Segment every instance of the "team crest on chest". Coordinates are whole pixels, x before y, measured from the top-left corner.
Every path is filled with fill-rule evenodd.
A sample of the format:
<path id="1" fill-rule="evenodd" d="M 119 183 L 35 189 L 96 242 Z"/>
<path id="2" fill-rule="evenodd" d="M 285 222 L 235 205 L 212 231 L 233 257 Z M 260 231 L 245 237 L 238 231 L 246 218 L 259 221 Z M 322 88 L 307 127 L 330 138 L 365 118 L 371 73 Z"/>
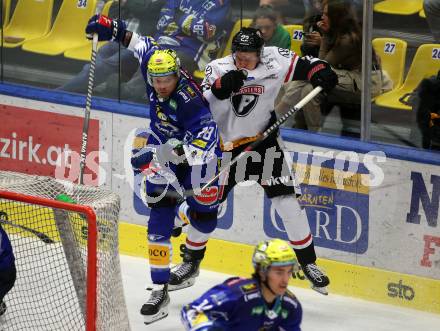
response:
<path id="1" fill-rule="evenodd" d="M 236 115 L 240 117 L 244 117 L 248 115 L 254 108 L 258 101 L 260 95 L 264 94 L 264 86 L 258 85 L 249 85 L 243 87 L 235 94 L 231 97 L 231 102 L 233 106 L 233 109 Z"/>

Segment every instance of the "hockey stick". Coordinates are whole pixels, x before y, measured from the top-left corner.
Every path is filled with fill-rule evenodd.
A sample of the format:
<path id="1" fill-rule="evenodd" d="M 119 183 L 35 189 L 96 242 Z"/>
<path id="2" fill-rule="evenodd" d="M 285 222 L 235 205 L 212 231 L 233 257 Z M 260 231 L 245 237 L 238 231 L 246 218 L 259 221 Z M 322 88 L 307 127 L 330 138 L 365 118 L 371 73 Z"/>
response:
<path id="1" fill-rule="evenodd" d="M 218 173 L 199 189 L 194 189 L 183 191 L 183 198 L 188 197 L 196 195 L 200 195 L 202 192 L 208 188 L 235 164 L 244 157 L 246 156 L 246 153 L 253 150 L 258 146 L 269 136 L 274 132 L 279 129 L 282 124 L 291 116 L 302 108 L 316 96 L 322 91 L 322 87 L 319 86 L 315 88 L 292 108 L 288 112 L 282 116 L 272 125 L 265 131 L 261 134 L 259 138 L 246 147 L 242 152 L 221 169 Z M 182 195 L 178 192 L 172 191 L 168 191 L 164 193 L 166 196 L 171 197 L 182 198 Z"/>
<path id="2" fill-rule="evenodd" d="M 30 233 L 31 233 L 36 236 L 42 241 L 47 244 L 51 244 L 56 242 L 54 241 L 45 234 L 36 230 L 27 227 L 19 224 L 16 224 L 8 220 L 7 219 L 7 214 L 3 212 L 0 212 L 0 223 L 4 224 L 21 229 Z"/>
<path id="3" fill-rule="evenodd" d="M 87 149 L 88 135 L 90 116 L 91 101 L 93 88 L 95 67 L 97 49 L 98 39 L 98 34 L 93 34 L 92 48 L 91 59 L 89 71 L 88 87 L 86 99 L 86 104 L 83 124 L 82 135 L 82 141 L 80 153 L 80 165 L 79 184 L 83 184 L 83 179 Z"/>

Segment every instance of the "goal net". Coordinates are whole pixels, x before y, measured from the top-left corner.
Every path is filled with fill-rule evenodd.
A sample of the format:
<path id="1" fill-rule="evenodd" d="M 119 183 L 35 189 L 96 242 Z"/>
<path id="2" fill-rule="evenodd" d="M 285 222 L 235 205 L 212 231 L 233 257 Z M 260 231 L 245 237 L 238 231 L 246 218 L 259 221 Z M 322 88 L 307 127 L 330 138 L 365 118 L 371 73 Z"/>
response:
<path id="1" fill-rule="evenodd" d="M 87 330 L 118 331 L 129 330 L 129 325 L 123 290 L 118 249 L 118 218 L 120 203 L 119 197 L 114 193 L 94 187 L 78 185 L 48 177 L 34 176 L 4 171 L 0 171 L 0 224 L 9 236 L 14 251 L 17 274 L 17 279 L 13 288 L 4 299 L 8 309 L 0 319 L 0 330 Z"/>

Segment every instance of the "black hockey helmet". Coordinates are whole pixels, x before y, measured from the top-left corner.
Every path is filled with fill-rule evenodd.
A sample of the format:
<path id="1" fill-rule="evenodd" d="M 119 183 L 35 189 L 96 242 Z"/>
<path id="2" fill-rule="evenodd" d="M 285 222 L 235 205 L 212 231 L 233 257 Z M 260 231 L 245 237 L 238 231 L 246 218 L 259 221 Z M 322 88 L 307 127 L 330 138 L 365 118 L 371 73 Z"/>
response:
<path id="1" fill-rule="evenodd" d="M 232 45 L 231 49 L 233 53 L 237 51 L 246 52 L 256 52 L 259 57 L 262 49 L 264 45 L 264 40 L 261 31 L 257 29 L 248 27 L 243 27 L 240 31 L 235 34 L 232 41 Z"/>

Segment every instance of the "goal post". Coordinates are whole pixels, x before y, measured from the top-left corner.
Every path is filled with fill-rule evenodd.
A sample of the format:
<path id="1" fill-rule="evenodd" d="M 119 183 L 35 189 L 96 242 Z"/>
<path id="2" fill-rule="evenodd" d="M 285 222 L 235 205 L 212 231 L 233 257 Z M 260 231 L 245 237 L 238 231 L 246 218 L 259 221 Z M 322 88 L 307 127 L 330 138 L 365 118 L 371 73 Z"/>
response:
<path id="1" fill-rule="evenodd" d="M 17 279 L 15 286 L 5 298 L 8 309 L 0 324 L 3 330 L 85 330 L 89 331 L 102 330 L 129 330 L 129 325 L 123 290 L 118 250 L 118 220 L 120 201 L 118 196 L 112 192 L 93 187 L 78 185 L 48 177 L 24 175 L 10 172 L 0 171 L 0 223 L 9 235 L 16 259 Z M 56 200 L 60 194 L 69 195 L 76 203 L 65 202 Z"/>

